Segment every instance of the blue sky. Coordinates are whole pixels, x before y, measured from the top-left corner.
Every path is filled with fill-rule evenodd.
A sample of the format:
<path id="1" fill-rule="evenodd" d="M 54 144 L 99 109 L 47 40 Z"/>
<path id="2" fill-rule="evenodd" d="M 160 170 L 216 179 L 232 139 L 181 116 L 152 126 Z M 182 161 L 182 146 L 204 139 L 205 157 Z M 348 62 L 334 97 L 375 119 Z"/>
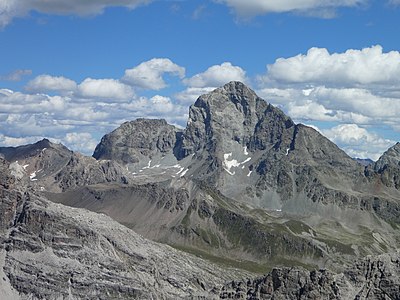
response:
<path id="1" fill-rule="evenodd" d="M 400 40 L 397 35 L 400 24 L 400 1 L 346 0 L 293 0 L 275 1 L 269 0 L 161 1 L 129 0 L 95 0 L 88 2 L 73 0 L 0 0 L 0 146 L 25 144 L 46 136 L 75 150 L 90 154 L 101 137 L 124 121 L 139 117 L 166 118 L 170 123 L 185 126 L 189 106 L 200 95 L 231 80 L 241 80 L 253 88 L 261 97 L 278 106 L 296 121 L 317 127 L 325 135 L 353 156 L 377 159 L 386 149 L 400 139 Z"/>

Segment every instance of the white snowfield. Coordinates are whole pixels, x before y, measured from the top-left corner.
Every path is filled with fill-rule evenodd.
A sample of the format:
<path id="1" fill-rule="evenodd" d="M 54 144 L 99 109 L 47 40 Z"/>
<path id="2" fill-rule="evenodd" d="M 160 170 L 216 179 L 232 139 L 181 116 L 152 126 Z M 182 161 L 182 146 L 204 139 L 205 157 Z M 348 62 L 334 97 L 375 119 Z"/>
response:
<path id="1" fill-rule="evenodd" d="M 188 169 L 184 170 L 180 175 L 180 177 L 182 177 L 187 173 Z"/>
<path id="2" fill-rule="evenodd" d="M 244 152 L 244 153 L 246 156 L 249 155 L 247 148 L 247 146 L 245 146 L 244 148 L 243 146 Z"/>
<path id="3" fill-rule="evenodd" d="M 229 159 L 232 157 L 232 153 L 233 152 L 224 154 L 224 158 L 223 167 L 230 175 L 235 175 L 235 171 L 232 171 L 232 168 L 236 168 L 242 166 L 251 160 L 251 157 L 246 158 L 243 162 L 239 162 L 235 159 Z M 247 152 L 248 151 L 244 152 L 247 153 Z"/>
<path id="4" fill-rule="evenodd" d="M 33 181 L 35 179 L 36 175 L 36 171 L 34 171 L 34 172 L 30 174 L 30 180 Z"/>

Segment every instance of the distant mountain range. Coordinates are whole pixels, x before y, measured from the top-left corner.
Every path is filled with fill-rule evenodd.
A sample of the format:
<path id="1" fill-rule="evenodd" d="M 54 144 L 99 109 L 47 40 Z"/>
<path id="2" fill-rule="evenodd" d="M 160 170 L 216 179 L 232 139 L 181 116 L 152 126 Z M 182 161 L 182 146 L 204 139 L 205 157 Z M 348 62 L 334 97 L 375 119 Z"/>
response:
<path id="1" fill-rule="evenodd" d="M 125 123 L 102 138 L 91 157 L 87 157 L 45 139 L 31 145 L 0 148 L 3 157 L 0 176 L 2 199 L 0 209 L 3 251 L 0 261 L 4 278 L 4 294 L 40 297 L 84 297 L 127 298 L 181 298 L 188 297 L 262 299 L 300 299 L 311 297 L 322 299 L 400 299 L 399 284 L 400 265 L 395 263 L 400 239 L 400 142 L 387 150 L 378 161 L 355 160 L 314 129 L 294 122 L 280 110 L 257 96 L 251 89 L 239 82 L 231 82 L 199 98 L 190 108 L 187 126 L 182 131 L 163 120 L 139 119 Z M 176 249 L 152 242 L 147 239 L 171 245 Z M 305 271 L 327 267 L 330 271 Z M 252 277 L 248 282 L 240 280 L 243 276 Z M 98 260 L 101 256 L 107 257 L 104 262 Z M 198 258 L 180 251 L 188 252 L 202 258 Z"/>

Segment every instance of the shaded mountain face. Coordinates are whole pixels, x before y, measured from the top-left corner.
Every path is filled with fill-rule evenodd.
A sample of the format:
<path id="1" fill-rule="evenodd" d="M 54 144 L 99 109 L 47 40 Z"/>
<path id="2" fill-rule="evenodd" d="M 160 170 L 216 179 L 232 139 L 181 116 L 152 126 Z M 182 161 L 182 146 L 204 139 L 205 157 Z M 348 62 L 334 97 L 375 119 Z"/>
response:
<path id="1" fill-rule="evenodd" d="M 47 138 L 42 140 L 35 143 L 22 146 L 14 147 L 0 147 L 0 152 L 7 161 L 13 161 L 25 159 L 36 155 L 41 153 L 43 149 L 52 148 L 56 150 L 60 153 L 71 153 L 65 146 L 61 145 L 52 144 Z"/>
<path id="2" fill-rule="evenodd" d="M 239 82 L 232 82 L 208 94 L 199 97 L 195 104 L 190 107 L 188 123 L 183 135 L 181 150 L 183 156 L 205 150 L 215 155 L 219 152 L 225 153 L 229 150 L 233 143 L 237 143 L 242 147 L 247 147 L 251 152 L 258 149 L 264 150 L 271 144 L 276 144 L 281 142 L 284 137 L 285 130 L 294 126 L 293 122 L 279 110 L 269 105 L 243 84 Z"/>

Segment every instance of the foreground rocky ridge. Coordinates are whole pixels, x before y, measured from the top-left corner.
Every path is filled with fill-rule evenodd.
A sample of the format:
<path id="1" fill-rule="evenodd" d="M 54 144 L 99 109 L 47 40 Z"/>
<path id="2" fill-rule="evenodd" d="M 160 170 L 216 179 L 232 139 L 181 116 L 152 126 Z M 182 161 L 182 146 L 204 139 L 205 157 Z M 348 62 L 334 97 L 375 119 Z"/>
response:
<path id="1" fill-rule="evenodd" d="M 400 253 L 387 254 L 376 257 L 369 257 L 358 261 L 342 273 L 335 274 L 326 270 L 310 271 L 300 268 L 274 269 L 271 273 L 255 278 L 237 270 L 221 268 L 168 247 L 147 240 L 102 214 L 97 214 L 52 203 L 40 196 L 33 190 L 21 188 L 21 184 L 10 174 L 8 163 L 0 158 L 0 185 L 2 222 L 0 228 L 2 240 L 0 251 L 0 273 L 2 277 L 0 288 L 0 299 L 155 299 L 299 299 L 398 299 L 400 295 Z"/>
<path id="2" fill-rule="evenodd" d="M 0 210 L 2 214 L 1 239 L 1 271 L 3 275 L 0 299 L 124 299 L 128 298 L 139 299 L 173 299 L 202 296 L 207 298 L 215 296 L 212 288 L 218 289 L 225 281 L 245 275 L 242 271 L 221 268 L 167 246 L 155 243 L 145 239 L 129 229 L 117 223 L 107 216 L 52 203 L 29 188 L 25 190 L 10 174 L 7 163 L 0 159 L 1 197 Z"/>
<path id="3" fill-rule="evenodd" d="M 264 276 L 254 279 L 250 279 L 243 281 L 233 281 L 223 287 L 219 297 L 222 299 L 335 299 L 400 299 L 400 264 L 399 253 L 382 255 L 377 257 L 369 257 L 357 262 L 343 273 L 335 274 L 327 270 L 321 270 L 307 271 L 303 269 L 295 268 L 275 269 L 270 273 Z"/>

